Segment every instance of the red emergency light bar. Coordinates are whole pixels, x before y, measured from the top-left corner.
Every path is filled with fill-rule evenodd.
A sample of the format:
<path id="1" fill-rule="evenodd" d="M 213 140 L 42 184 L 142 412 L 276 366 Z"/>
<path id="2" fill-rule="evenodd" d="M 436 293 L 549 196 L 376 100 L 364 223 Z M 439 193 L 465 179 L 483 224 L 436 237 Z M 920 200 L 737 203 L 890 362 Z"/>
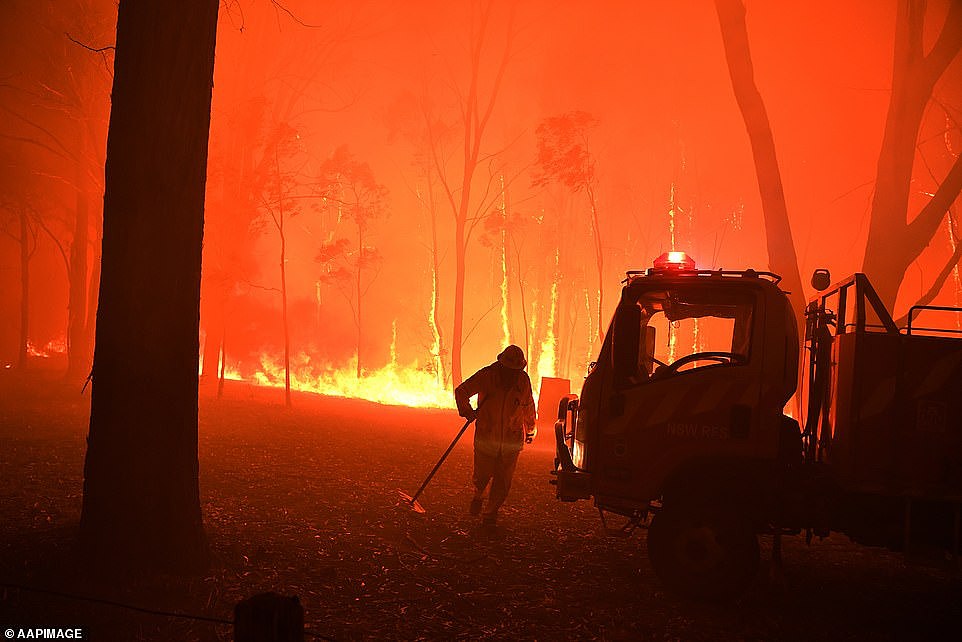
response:
<path id="1" fill-rule="evenodd" d="M 689 271 L 695 269 L 695 261 L 684 252 L 680 251 L 671 251 L 663 253 L 653 261 L 653 267 L 658 270 L 668 270 Z"/>

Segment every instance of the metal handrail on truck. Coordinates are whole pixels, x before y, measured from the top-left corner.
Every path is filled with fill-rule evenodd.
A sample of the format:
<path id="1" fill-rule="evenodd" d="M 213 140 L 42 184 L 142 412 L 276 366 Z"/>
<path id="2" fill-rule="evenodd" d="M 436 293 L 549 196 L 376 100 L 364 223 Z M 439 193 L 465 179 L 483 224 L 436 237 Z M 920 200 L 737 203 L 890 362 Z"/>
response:
<path id="1" fill-rule="evenodd" d="M 908 312 L 907 317 L 906 336 L 912 336 L 913 328 L 912 324 L 915 313 L 922 310 L 962 313 L 962 308 L 959 307 L 949 306 L 913 305 Z M 962 329 L 932 328 L 923 327 L 914 329 L 917 331 L 928 332 L 939 332 L 951 334 L 962 334 Z"/>

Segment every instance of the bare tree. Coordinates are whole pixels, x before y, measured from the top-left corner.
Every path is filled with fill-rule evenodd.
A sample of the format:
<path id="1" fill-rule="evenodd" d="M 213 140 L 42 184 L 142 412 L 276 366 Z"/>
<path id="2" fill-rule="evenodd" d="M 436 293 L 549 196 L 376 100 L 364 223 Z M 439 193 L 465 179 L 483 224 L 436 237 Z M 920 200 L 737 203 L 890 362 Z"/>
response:
<path id="1" fill-rule="evenodd" d="M 927 247 L 962 189 L 962 159 L 956 155 L 943 179 L 938 181 L 930 199 L 914 217 L 909 220 L 909 202 L 920 129 L 935 86 L 962 48 L 962 3 L 951 3 L 947 17 L 929 53 L 923 51 L 923 32 L 926 10 L 925 0 L 900 0 L 897 14 L 894 53 L 892 90 L 878 163 L 868 238 L 862 270 L 869 275 L 883 302 L 892 311 L 906 270 Z M 770 128 L 762 100 L 753 79 L 744 8 L 742 0 L 715 0 L 735 91 L 752 143 L 765 216 L 770 261 L 773 270 L 786 276 L 786 289 L 790 290 L 797 309 L 803 309 L 800 280 Z M 954 252 L 945 266 L 921 300 L 930 301 L 958 262 L 960 253 Z"/>
<path id="2" fill-rule="evenodd" d="M 491 250 L 494 267 L 492 274 L 497 276 L 493 283 L 499 302 L 502 339 L 503 345 L 517 342 L 514 329 L 512 310 L 513 257 L 511 247 L 513 241 L 509 224 L 509 201 L 508 192 L 504 184 L 503 175 L 500 179 L 500 198 L 493 211 L 486 217 L 479 243 Z"/>
<path id="3" fill-rule="evenodd" d="M 110 561 L 113 569 L 132 571 L 199 567 L 208 557 L 199 499 L 197 442 L 198 412 L 199 309 L 204 198 L 218 0 L 120 0 L 105 177 L 103 259 L 93 372 L 90 429 L 84 469 L 84 490 L 80 529 L 81 543 L 88 556 Z"/>
<path id="4" fill-rule="evenodd" d="M 0 231 L 19 245 L 20 299 L 19 338 L 17 349 L 17 367 L 24 370 L 27 366 L 30 320 L 30 262 L 37 248 L 40 228 L 35 210 L 27 204 L 4 201 L 0 206 L 3 215 L 0 219 Z"/>
<path id="5" fill-rule="evenodd" d="M 742 0 L 715 0 L 730 75 L 735 96 L 744 121 L 752 149 L 764 217 L 770 269 L 781 275 L 796 310 L 800 315 L 805 306 L 805 300 L 773 136 L 765 105 L 754 79 L 754 73 Z"/>
<path id="6" fill-rule="evenodd" d="M 370 26 L 356 7 L 326 7 L 324 23 L 288 9 L 283 2 L 264 2 L 230 14 L 238 6 L 230 4 L 224 8 L 238 27 L 238 57 L 218 61 L 234 73 L 224 73 L 216 98 L 220 109 L 212 121 L 212 161 L 221 189 L 214 207 L 208 210 L 209 229 L 205 235 L 205 296 L 202 302 L 202 324 L 208 337 L 203 360 L 205 373 L 213 373 L 218 363 L 224 371 L 224 355 L 218 356 L 218 348 L 224 345 L 230 319 L 226 312 L 236 301 L 237 293 L 250 289 L 256 271 L 252 253 L 256 238 L 266 225 L 276 228 L 280 241 L 281 262 L 279 267 L 285 366 L 285 399 L 290 406 L 290 384 L 291 334 L 288 322 L 287 247 L 287 220 L 301 210 L 298 204 L 309 195 L 308 176 L 297 174 L 307 157 L 293 158 L 294 146 L 301 154 L 300 136 L 310 132 L 306 124 L 318 114 L 343 110 L 355 97 L 327 77 L 342 67 L 339 56 L 345 43 L 362 36 Z"/>
<path id="7" fill-rule="evenodd" d="M 522 345 L 531 363 L 535 363 L 534 344 L 541 338 L 538 332 L 535 337 L 531 336 L 531 325 L 528 318 L 529 308 L 535 310 L 539 308 L 536 301 L 529 300 L 528 278 L 534 264 L 536 271 L 544 271 L 544 255 L 539 253 L 558 240 L 554 235 L 545 233 L 543 220 L 516 208 L 509 208 L 506 196 L 492 214 L 485 219 L 484 229 L 480 239 L 481 244 L 493 251 L 499 274 L 497 280 L 498 295 L 503 317 L 502 322 L 507 324 L 509 342 Z M 514 318 L 520 314 L 521 334 L 516 337 Z M 516 291 L 518 302 L 512 306 L 509 292 Z M 533 253 L 539 258 L 530 262 L 523 257 L 528 253 Z"/>
<path id="8" fill-rule="evenodd" d="M 440 386 L 446 386 L 448 382 L 446 335 L 441 317 L 442 299 L 441 269 L 445 253 L 439 239 L 439 217 L 440 201 L 437 176 L 434 167 L 432 149 L 441 143 L 438 137 L 451 132 L 439 122 L 431 122 L 434 110 L 427 106 L 427 92 L 419 98 L 410 92 L 403 92 L 387 112 L 387 122 L 390 140 L 399 135 L 415 148 L 411 164 L 415 176 L 414 185 L 409 188 L 418 202 L 421 214 L 427 218 L 430 237 L 426 245 L 430 254 L 431 286 L 431 304 L 428 320 L 432 337 L 432 344 L 429 349 L 435 374 Z"/>
<path id="9" fill-rule="evenodd" d="M 322 247 L 317 258 L 323 267 L 321 280 L 339 286 L 352 310 L 356 333 L 356 378 L 362 375 L 362 359 L 364 298 L 377 276 L 381 260 L 378 250 L 369 245 L 372 223 L 385 215 L 386 188 L 376 181 L 369 165 L 354 158 L 347 148 L 342 146 L 323 162 L 319 170 L 319 191 L 325 207 L 336 209 L 339 220 L 346 219 L 353 223 L 355 240 L 353 249 L 349 249 L 346 238 L 333 235 Z M 347 280 L 351 283 L 350 294 L 345 292 L 343 286 Z"/>
<path id="10" fill-rule="evenodd" d="M 72 378 L 89 370 L 93 325 L 88 321 L 96 298 L 88 289 L 90 267 L 98 262 L 90 258 L 91 234 L 98 227 L 99 211 L 94 194 L 102 189 L 103 141 L 108 103 L 111 45 L 93 46 L 83 42 L 88 39 L 98 42 L 107 39 L 112 16 L 99 5 L 83 0 L 72 0 L 66 3 L 13 3 L 12 8 L 22 24 L 35 24 L 13 43 L 19 55 L 32 61 L 34 73 L 12 75 L 0 84 L 3 100 L 0 104 L 4 125 L 0 130 L 0 140 L 38 152 L 33 168 L 34 180 L 44 183 L 47 194 L 63 188 L 73 193 L 73 203 L 56 209 L 74 214 L 70 232 L 60 240 L 68 246 L 68 288 L 66 346 L 68 359 L 67 376 Z"/>
<path id="11" fill-rule="evenodd" d="M 258 272 L 254 249 L 257 235 L 252 232 L 260 215 L 258 194 L 263 191 L 267 176 L 254 176 L 255 167 L 260 167 L 266 175 L 267 165 L 255 165 L 255 152 L 263 152 L 266 157 L 266 150 L 256 147 L 256 141 L 270 142 L 265 130 L 266 98 L 254 97 L 232 105 L 216 118 L 212 116 L 210 154 L 208 166 L 208 190 L 205 215 L 205 234 L 201 304 L 201 326 L 205 336 L 202 357 L 202 379 L 218 373 L 218 365 L 224 366 L 224 351 L 230 318 L 228 312 L 238 293 L 254 280 Z"/>
<path id="12" fill-rule="evenodd" d="M 275 125 L 269 135 L 269 141 L 265 148 L 265 157 L 272 160 L 261 191 L 258 195 L 259 207 L 269 225 L 273 225 L 278 234 L 279 244 L 279 266 L 285 373 L 285 405 L 292 406 L 290 363 L 291 358 L 290 329 L 288 314 L 287 264 L 288 258 L 286 225 L 289 219 L 301 214 L 300 198 L 305 195 L 299 193 L 303 184 L 304 159 L 300 157 L 301 147 L 299 135 L 295 129 L 286 123 Z"/>
<path id="13" fill-rule="evenodd" d="M 538 171 L 532 184 L 543 187 L 553 182 L 560 183 L 574 192 L 584 191 L 588 200 L 598 282 L 597 295 L 597 339 L 599 343 L 603 340 L 604 257 L 595 190 L 594 160 L 588 148 L 588 133 L 597 123 L 597 119 L 587 112 L 576 111 L 544 119 L 536 130 L 538 150 Z"/>
<path id="14" fill-rule="evenodd" d="M 468 36 L 469 62 L 466 91 L 458 90 L 459 127 L 462 138 L 461 170 L 452 174 L 447 167 L 447 158 L 442 147 L 443 131 L 439 131 L 440 121 L 426 109 L 424 113 L 432 162 L 440 183 L 443 194 L 451 209 L 455 225 L 455 251 L 456 255 L 451 360 L 452 385 L 457 386 L 462 382 L 462 352 L 464 336 L 464 317 L 466 256 L 473 232 L 501 193 L 493 187 L 503 168 L 492 167 L 496 154 L 482 154 L 482 144 L 500 92 L 504 76 L 511 56 L 514 37 L 513 24 L 514 20 L 513 5 L 506 21 L 506 41 L 495 65 L 493 79 L 486 93 L 482 89 L 481 80 L 492 23 L 492 2 L 482 2 L 472 20 L 472 28 Z M 474 192 L 476 172 L 486 163 L 490 166 L 479 194 Z"/>
<path id="15" fill-rule="evenodd" d="M 442 258 L 440 245 L 438 239 L 438 214 L 433 175 L 428 166 L 422 174 L 426 184 L 426 193 L 419 191 L 417 197 L 429 214 L 431 237 L 430 247 L 431 255 L 432 291 L 430 323 L 434 340 L 432 347 L 432 354 L 438 379 L 440 385 L 445 385 L 448 380 L 447 374 L 448 370 L 445 364 L 446 357 L 445 336 L 440 318 L 441 302 L 441 289 L 440 278 Z"/>
<path id="16" fill-rule="evenodd" d="M 909 201 L 921 126 L 935 86 L 962 48 L 962 3 L 951 2 L 947 17 L 932 48 L 926 53 L 923 47 L 923 33 L 926 15 L 926 2 L 922 0 L 900 0 L 897 10 L 891 95 L 878 163 L 863 270 L 870 278 L 883 301 L 893 310 L 900 285 L 908 268 L 928 246 L 947 212 L 962 190 L 962 156 L 957 156 L 941 182 L 937 182 L 931 198 L 910 221 Z M 939 278 L 943 283 L 949 271 Z"/>

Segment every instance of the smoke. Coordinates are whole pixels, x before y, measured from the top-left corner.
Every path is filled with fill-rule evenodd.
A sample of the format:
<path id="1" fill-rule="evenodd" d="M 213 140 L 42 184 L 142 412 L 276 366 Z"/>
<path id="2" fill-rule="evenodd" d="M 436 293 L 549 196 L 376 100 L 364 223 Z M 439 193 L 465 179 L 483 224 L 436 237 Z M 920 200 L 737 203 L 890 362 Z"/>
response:
<path id="1" fill-rule="evenodd" d="M 304 373 L 351 372 L 361 351 L 361 369 L 372 375 L 388 369 L 449 377 L 454 297 L 454 213 L 463 196 L 464 130 L 486 123 L 476 175 L 467 199 L 471 229 L 466 252 L 464 374 L 492 361 L 507 340 L 527 347 L 533 374 L 546 367 L 537 358 L 550 352 L 552 373 L 579 382 L 597 349 L 596 274 L 589 204 L 582 190 L 532 185 L 537 170 L 536 127 L 546 118 L 580 110 L 597 121 L 589 138 L 604 266 L 603 320 L 611 317 L 625 269 L 644 269 L 664 249 L 690 250 L 701 267 L 768 269 L 752 156 L 726 73 L 716 14 L 704 3 L 537 1 L 494 4 L 487 22 L 476 4 L 421 0 L 403 3 L 357 2 L 318 7 L 310 2 L 285 3 L 297 20 L 266 2 L 234 3 L 222 9 L 215 73 L 201 321 L 210 359 L 223 341 L 228 366 L 245 378 L 269 380 L 283 351 L 280 215 L 283 219 L 290 347 Z M 822 265 L 841 275 L 859 266 L 891 70 L 894 12 L 874 2 L 794 5 L 751 3 L 748 16 L 757 80 L 770 113 L 803 275 Z M 13 137 L 57 145 L 37 128 L 7 116 L 0 151 L 5 167 L 19 167 L 26 180 L 5 180 L 0 241 L 0 362 L 14 358 L 19 322 L 19 251 L 11 218 L 15 203 L 32 203 L 66 248 L 76 199 L 68 182 L 77 174 L 64 158 Z M 95 126 L 83 154 L 89 168 L 101 164 L 109 85 L 100 55 L 49 36 L 34 47 L 28 40 L 64 17 L 53 12 L 30 24 L 21 10 L 3 22 L 3 77 L 11 79 L 0 99 L 5 110 L 23 112 L 28 89 L 62 88 L 65 60 L 84 65 L 83 89 L 90 94 L 69 118 L 51 108 L 33 114 L 75 154 L 79 144 L 65 135 L 80 112 Z M 59 251 L 50 237 L 41 236 L 32 260 L 34 290 L 30 334 L 33 345 L 45 346 L 65 334 L 67 287 Z M 341 147 L 369 168 L 371 181 L 384 188 L 383 212 L 360 227 L 323 196 L 323 167 Z M 102 2 L 87 33 L 99 47 L 112 28 L 111 3 Z M 342 238 L 338 280 L 318 256 Z M 962 104 L 958 81 L 936 92 L 952 105 Z M 437 265 L 439 336 L 430 323 Z M 479 112 L 462 111 L 472 91 L 478 94 Z M 472 53 L 479 62 L 478 83 L 470 84 Z"/>

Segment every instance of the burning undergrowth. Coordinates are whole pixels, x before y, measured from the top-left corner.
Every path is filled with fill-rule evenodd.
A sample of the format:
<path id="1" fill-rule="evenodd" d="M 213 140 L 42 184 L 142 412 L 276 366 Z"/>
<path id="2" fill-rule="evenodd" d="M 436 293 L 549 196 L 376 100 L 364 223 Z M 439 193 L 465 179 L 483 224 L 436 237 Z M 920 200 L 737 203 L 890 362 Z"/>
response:
<path id="1" fill-rule="evenodd" d="M 311 392 L 329 396 L 356 398 L 391 405 L 417 407 L 450 408 L 453 402 L 451 393 L 431 368 L 423 367 L 416 363 L 404 367 L 393 361 L 377 369 L 363 371 L 361 377 L 357 375 L 356 357 L 345 366 L 337 367 L 319 362 L 306 353 L 300 353 L 292 362 L 290 373 L 290 385 L 292 389 L 304 392 Z M 284 365 L 268 354 L 261 354 L 259 367 L 252 375 L 251 380 L 259 385 L 281 387 L 285 386 L 285 372 Z"/>

